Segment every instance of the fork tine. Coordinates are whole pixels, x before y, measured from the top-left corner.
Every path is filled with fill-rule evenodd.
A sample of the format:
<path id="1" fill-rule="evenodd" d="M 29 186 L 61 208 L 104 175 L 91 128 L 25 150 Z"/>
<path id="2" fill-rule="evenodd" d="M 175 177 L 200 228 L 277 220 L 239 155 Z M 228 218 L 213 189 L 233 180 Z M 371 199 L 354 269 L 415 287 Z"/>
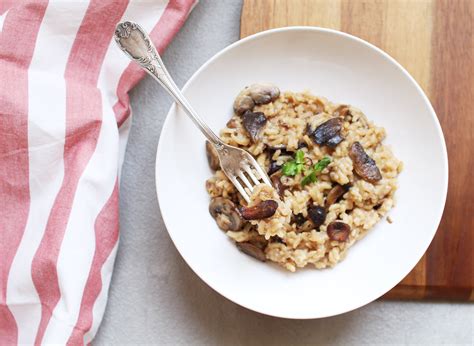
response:
<path id="1" fill-rule="evenodd" d="M 249 196 L 238 180 L 237 180 L 235 176 L 231 175 L 233 176 L 229 176 L 230 179 L 234 185 L 240 193 L 248 203 L 250 202 L 250 198 Z"/>
<path id="2" fill-rule="evenodd" d="M 254 183 L 257 185 L 261 183 L 258 178 L 257 178 L 252 170 L 249 165 L 244 165 L 243 168 L 247 173 Z"/>
<path id="3" fill-rule="evenodd" d="M 260 177 L 261 180 L 263 180 L 263 182 L 271 186 L 273 186 L 272 185 L 267 175 L 263 170 L 259 164 L 255 164 L 252 162 L 249 163 L 253 166 L 252 168 L 257 172 Z"/>
<path id="4" fill-rule="evenodd" d="M 243 181 L 246 186 L 250 191 L 251 192 L 253 191 L 253 187 L 252 185 L 247 178 L 243 173 L 242 171 L 239 171 L 238 175 L 241 180 Z"/>

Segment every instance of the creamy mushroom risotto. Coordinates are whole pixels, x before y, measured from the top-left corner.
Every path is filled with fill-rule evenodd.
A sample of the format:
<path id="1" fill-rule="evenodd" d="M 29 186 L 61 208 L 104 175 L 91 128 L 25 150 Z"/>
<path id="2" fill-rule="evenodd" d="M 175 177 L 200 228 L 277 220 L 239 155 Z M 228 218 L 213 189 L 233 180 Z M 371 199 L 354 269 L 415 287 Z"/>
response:
<path id="1" fill-rule="evenodd" d="M 269 84 L 254 84 L 244 89 L 237 97 L 234 103 L 234 114 L 219 134 L 225 143 L 245 149 L 253 155 L 270 177 L 274 187 L 262 184 L 253 189 L 250 203 L 246 202 L 221 170 L 215 149 L 210 143 L 205 144 L 210 167 L 216 173 L 206 181 L 206 188 L 211 198 L 209 209 L 217 224 L 236 244 L 241 251 L 259 260 L 275 262 L 292 272 L 311 263 L 319 269 L 333 266 L 344 258 L 348 249 L 361 238 L 393 207 L 398 175 L 403 165 L 382 142 L 386 135 L 385 129 L 370 122 L 361 111 L 352 106 L 334 103 L 306 92 L 281 92 L 277 87 Z"/>

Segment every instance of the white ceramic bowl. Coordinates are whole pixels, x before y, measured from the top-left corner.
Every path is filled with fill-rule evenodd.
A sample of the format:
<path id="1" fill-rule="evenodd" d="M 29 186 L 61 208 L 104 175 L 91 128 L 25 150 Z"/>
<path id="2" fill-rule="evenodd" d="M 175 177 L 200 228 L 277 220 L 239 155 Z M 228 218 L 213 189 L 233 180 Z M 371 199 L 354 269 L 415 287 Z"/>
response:
<path id="1" fill-rule="evenodd" d="M 395 223 L 381 222 L 349 250 L 346 259 L 332 269 L 321 270 L 311 269 L 289 273 L 272 264 L 259 262 L 241 253 L 218 227 L 208 211 L 209 198 L 205 189 L 205 180 L 211 176 L 205 154 L 204 137 L 182 111 L 172 107 L 164 124 L 158 147 L 156 166 L 157 193 L 163 218 L 173 242 L 185 260 L 198 276 L 219 293 L 238 304 L 261 313 L 280 317 L 304 319 L 325 317 L 349 311 L 371 302 L 388 291 L 407 275 L 420 259 L 433 238 L 441 217 L 446 198 L 448 178 L 448 164 L 445 144 L 441 128 L 430 102 L 412 77 L 392 58 L 376 47 L 358 38 L 336 31 L 311 27 L 292 27 L 263 32 L 234 43 L 214 56 L 196 72 L 184 87 L 184 93 L 196 110 L 217 133 L 223 127 L 232 114 L 233 99 L 243 87 L 254 82 L 265 81 L 275 83 L 282 90 L 302 91 L 307 88 L 314 94 L 324 96 L 335 102 L 348 103 L 362 109 L 369 119 L 386 128 L 388 135 L 385 143 L 391 145 L 395 155 L 404 162 L 404 169 L 399 178 L 399 189 L 396 194 L 397 204 L 390 214 Z"/>

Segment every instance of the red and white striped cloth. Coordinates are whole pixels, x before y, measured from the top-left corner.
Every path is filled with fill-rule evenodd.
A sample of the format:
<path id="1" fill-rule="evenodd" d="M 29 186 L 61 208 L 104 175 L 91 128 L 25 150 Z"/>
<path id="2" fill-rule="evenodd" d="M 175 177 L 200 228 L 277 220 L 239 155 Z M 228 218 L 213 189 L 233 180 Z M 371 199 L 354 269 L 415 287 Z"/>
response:
<path id="1" fill-rule="evenodd" d="M 125 20 L 137 21 L 149 33 L 159 51 L 163 50 L 183 24 L 196 0 L 94 0 L 88 1 L 0 0 L 0 345 L 19 344 L 78 344 L 89 343 L 96 333 L 103 316 L 118 243 L 118 179 L 130 124 L 130 109 L 128 92 L 145 74 L 127 59 L 112 40 L 116 23 Z"/>

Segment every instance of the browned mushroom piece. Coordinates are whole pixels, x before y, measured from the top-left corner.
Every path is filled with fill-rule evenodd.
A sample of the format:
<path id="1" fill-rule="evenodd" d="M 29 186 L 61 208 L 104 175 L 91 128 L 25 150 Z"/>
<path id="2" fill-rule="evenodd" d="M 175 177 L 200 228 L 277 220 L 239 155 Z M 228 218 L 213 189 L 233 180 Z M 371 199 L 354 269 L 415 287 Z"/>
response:
<path id="1" fill-rule="evenodd" d="M 231 200 L 221 197 L 216 197 L 211 200 L 209 207 L 209 211 L 215 220 L 220 229 L 224 231 L 236 231 L 240 230 L 244 222 L 237 209 L 235 205 Z"/>
<path id="2" fill-rule="evenodd" d="M 292 214 L 291 221 L 291 222 L 296 224 L 297 226 L 301 226 L 306 222 L 306 218 L 304 217 L 302 213 L 298 213 L 300 214 Z"/>
<path id="3" fill-rule="evenodd" d="M 302 141 L 301 140 L 298 144 L 297 150 L 298 149 L 307 148 L 308 146 L 308 144 L 306 142 Z"/>
<path id="4" fill-rule="evenodd" d="M 312 141 L 317 144 L 323 146 L 327 146 L 333 148 L 337 146 L 344 138 L 341 136 L 340 132 L 342 128 L 342 122 L 341 118 L 331 118 L 317 127 L 315 130 L 308 129 L 308 134 Z"/>
<path id="5" fill-rule="evenodd" d="M 247 94 L 246 93 L 242 95 L 240 93 L 236 99 L 235 98 L 234 105 L 234 110 L 236 114 L 241 115 L 248 111 L 252 111 L 255 106 L 255 103 L 251 97 Z"/>
<path id="6" fill-rule="evenodd" d="M 242 90 L 236 98 L 234 102 L 234 109 L 237 114 L 241 115 L 248 111 L 250 111 L 256 106 L 254 105 L 266 104 L 276 100 L 280 94 L 280 90 L 275 86 L 271 84 L 262 83 L 260 84 L 254 84 L 249 86 Z"/>
<path id="7" fill-rule="evenodd" d="M 327 233 L 330 239 L 335 241 L 342 242 L 346 241 L 348 238 L 350 231 L 350 226 L 347 224 L 343 222 L 339 221 L 334 221 L 329 224 L 327 228 Z"/>
<path id="8" fill-rule="evenodd" d="M 348 105 L 340 105 L 333 111 L 333 115 L 337 117 L 345 117 L 345 116 L 350 114 L 350 109 Z"/>
<path id="9" fill-rule="evenodd" d="M 268 244 L 268 240 L 265 239 L 264 236 L 258 235 L 259 236 L 255 236 L 251 239 L 248 242 L 254 245 L 263 250 L 265 249 Z"/>
<path id="10" fill-rule="evenodd" d="M 328 140 L 326 143 L 327 146 L 331 148 L 335 148 L 338 144 L 344 140 L 344 138 L 339 134 L 336 135 Z"/>
<path id="11" fill-rule="evenodd" d="M 280 149 L 280 155 L 278 156 L 283 156 L 287 155 L 292 157 L 293 153 L 289 152 L 286 147 L 285 145 L 277 145 L 275 146 L 265 145 L 265 151 L 270 161 L 270 164 L 267 171 L 268 175 L 270 176 L 275 173 L 281 169 L 282 165 L 277 163 L 278 162 L 272 159 L 272 158 L 276 151 Z"/>
<path id="12" fill-rule="evenodd" d="M 216 170 L 220 169 L 220 162 L 216 148 L 208 141 L 206 141 L 206 153 L 209 165 L 212 170 Z"/>
<path id="13" fill-rule="evenodd" d="M 282 165 L 277 163 L 276 161 L 271 160 L 268 171 L 268 175 L 271 175 L 275 173 L 281 169 Z"/>
<path id="14" fill-rule="evenodd" d="M 354 142 L 351 146 L 349 152 L 349 156 L 353 162 L 355 172 L 363 179 L 371 183 L 374 183 L 382 179 L 381 174 L 377 166 L 375 161 L 367 154 L 362 146 L 359 142 Z"/>
<path id="15" fill-rule="evenodd" d="M 246 220 L 258 220 L 268 218 L 274 215 L 278 207 L 277 201 L 273 200 L 265 200 L 251 207 L 241 207 L 241 213 L 242 217 Z"/>
<path id="16" fill-rule="evenodd" d="M 255 84 L 251 85 L 248 89 L 249 94 L 254 101 L 256 105 L 266 104 L 276 100 L 280 96 L 280 92 L 279 88 L 272 84 L 266 83 Z"/>
<path id="17" fill-rule="evenodd" d="M 270 237 L 270 243 L 276 243 L 285 244 L 285 241 L 281 238 L 278 236 L 274 236 Z"/>
<path id="18" fill-rule="evenodd" d="M 270 176 L 270 179 L 272 183 L 280 197 L 283 197 L 284 195 L 284 191 L 288 188 L 281 180 L 281 172 L 276 172 Z"/>
<path id="19" fill-rule="evenodd" d="M 322 225 L 325 221 L 326 217 L 326 211 L 323 207 L 314 205 L 311 205 L 308 209 L 308 216 L 311 221 L 312 221 L 313 225 L 317 228 Z"/>
<path id="20" fill-rule="evenodd" d="M 267 122 L 267 118 L 265 116 L 262 112 L 255 112 L 247 111 L 242 115 L 243 121 L 243 126 L 250 136 L 253 142 L 258 142 L 259 136 L 261 130 Z"/>
<path id="21" fill-rule="evenodd" d="M 263 262 L 267 261 L 266 260 L 266 257 L 264 251 L 259 247 L 255 245 L 250 242 L 240 242 L 236 243 L 236 245 L 242 252 Z"/>
<path id="22" fill-rule="evenodd" d="M 325 207 L 328 208 L 333 204 L 337 202 L 340 197 L 348 190 L 349 186 L 349 185 L 342 186 L 338 184 L 337 184 L 330 190 L 326 198 Z"/>

